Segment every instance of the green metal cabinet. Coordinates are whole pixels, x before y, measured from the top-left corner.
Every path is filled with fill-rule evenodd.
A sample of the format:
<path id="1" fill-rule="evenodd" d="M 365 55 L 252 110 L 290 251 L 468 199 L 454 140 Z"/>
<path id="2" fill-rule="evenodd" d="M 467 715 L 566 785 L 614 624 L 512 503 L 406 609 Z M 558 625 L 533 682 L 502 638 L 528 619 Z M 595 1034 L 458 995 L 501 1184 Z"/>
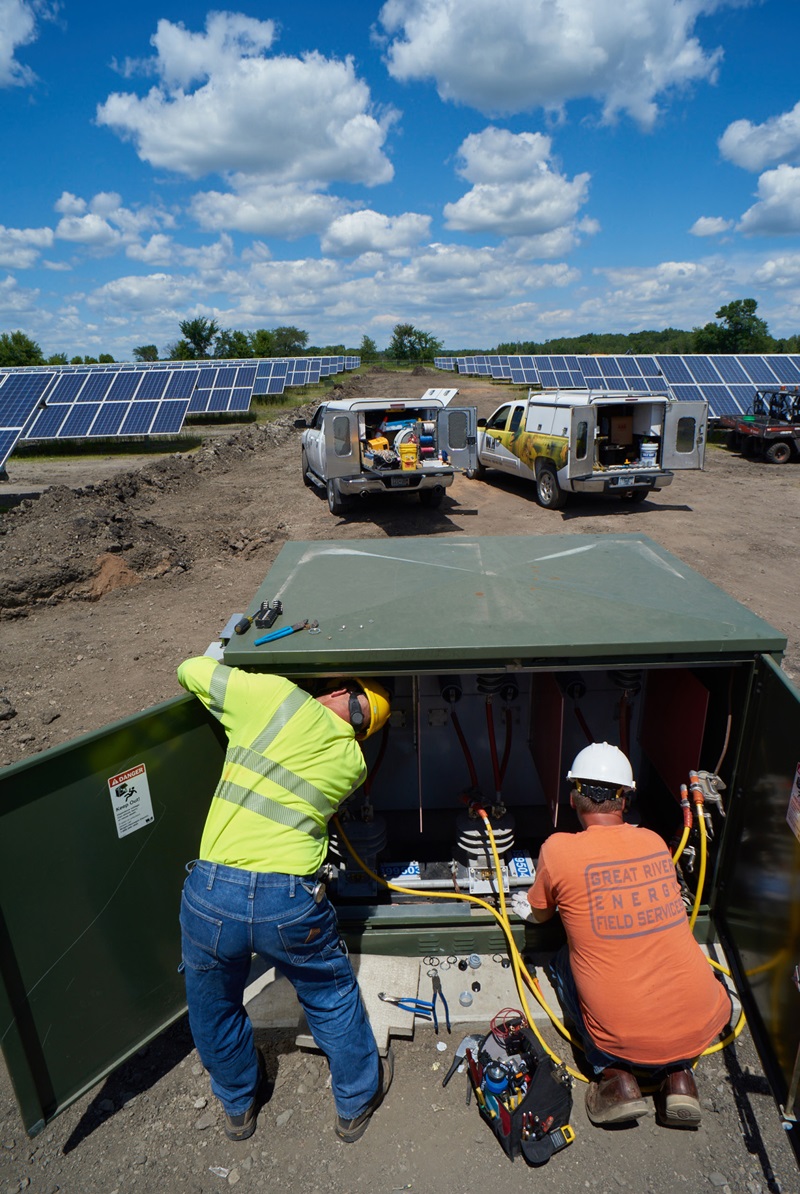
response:
<path id="1" fill-rule="evenodd" d="M 720 774 L 724 805 L 709 812 L 713 836 L 698 934 L 721 942 L 731 962 L 765 1066 L 789 1123 L 795 1114 L 800 1008 L 796 969 L 800 958 L 800 698 L 778 667 L 785 636 L 643 535 L 455 537 L 287 543 L 247 610 L 280 598 L 284 625 L 315 619 L 319 626 L 257 647 L 258 630 L 221 636 L 219 654 L 227 664 L 282 673 L 309 687 L 334 674 L 380 677 L 394 692 L 389 730 L 364 744 L 371 778 L 342 811 L 346 829 L 378 872 L 412 886 L 419 896 L 397 897 L 368 881 L 333 842 L 330 889 L 350 948 L 392 953 L 469 952 L 501 947 L 489 914 L 424 896 L 426 888 L 448 886 L 458 865 L 479 883 L 465 801 L 476 794 L 496 810 L 510 882 L 527 886 L 526 866 L 554 824 L 570 827 L 564 775 L 575 752 L 591 738 L 619 743 L 630 753 L 637 778 L 636 816 L 671 840 L 680 824 L 677 789 L 692 768 Z M 0 1020 L 3 1046 L 28 1132 L 34 1132 L 184 1010 L 177 914 L 185 863 L 193 858 L 225 748 L 217 725 L 193 699 L 182 696 L 155 709 L 0 772 Z"/>

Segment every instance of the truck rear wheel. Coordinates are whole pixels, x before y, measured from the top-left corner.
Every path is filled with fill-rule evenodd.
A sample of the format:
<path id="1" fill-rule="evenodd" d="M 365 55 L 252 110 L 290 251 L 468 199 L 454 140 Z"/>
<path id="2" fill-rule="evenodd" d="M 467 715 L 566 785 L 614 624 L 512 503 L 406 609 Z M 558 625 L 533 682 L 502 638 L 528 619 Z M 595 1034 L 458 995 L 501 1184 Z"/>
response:
<path id="1" fill-rule="evenodd" d="M 443 501 L 445 490 L 441 487 L 437 487 L 432 489 L 419 490 L 419 496 L 420 502 L 424 507 L 433 509 L 439 507 Z"/>
<path id="2" fill-rule="evenodd" d="M 349 505 L 349 499 L 341 495 L 334 479 L 328 479 L 326 488 L 329 509 L 331 513 L 338 516 L 343 515 Z"/>
<path id="3" fill-rule="evenodd" d="M 785 441 L 774 441 L 765 451 L 765 459 L 771 463 L 780 464 L 786 463 L 790 460 L 792 453 L 791 445 Z"/>
<path id="4" fill-rule="evenodd" d="M 564 506 L 567 496 L 559 485 L 555 469 L 549 464 L 542 464 L 537 474 L 536 482 L 537 500 L 542 507 L 548 509 L 558 509 Z"/>

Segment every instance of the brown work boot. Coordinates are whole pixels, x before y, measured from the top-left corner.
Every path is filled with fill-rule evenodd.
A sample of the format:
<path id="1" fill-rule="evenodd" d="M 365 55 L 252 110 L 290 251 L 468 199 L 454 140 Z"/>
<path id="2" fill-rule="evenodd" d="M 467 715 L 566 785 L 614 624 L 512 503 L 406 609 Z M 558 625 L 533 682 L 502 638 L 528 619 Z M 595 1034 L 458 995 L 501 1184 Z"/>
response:
<path id="1" fill-rule="evenodd" d="M 687 1068 L 667 1074 L 656 1096 L 657 1121 L 666 1126 L 695 1128 L 699 1126 L 701 1119 L 701 1110 L 695 1081 L 691 1069 Z"/>
<path id="2" fill-rule="evenodd" d="M 258 1085 L 252 1102 L 245 1112 L 235 1116 L 224 1113 L 224 1132 L 228 1139 L 237 1142 L 249 1139 L 255 1132 L 258 1114 L 267 1099 L 269 1092 L 269 1082 L 267 1077 L 265 1060 L 261 1050 L 256 1048 L 258 1068 Z"/>
<path id="3" fill-rule="evenodd" d="M 635 1120 L 649 1113 L 649 1107 L 643 1098 L 636 1078 L 629 1071 L 612 1067 L 604 1069 L 599 1081 L 591 1082 L 586 1093 L 585 1103 L 588 1116 L 592 1123 L 599 1125 L 614 1124 Z"/>
<path id="4" fill-rule="evenodd" d="M 338 1138 L 347 1143 L 352 1143 L 360 1139 L 366 1130 L 372 1116 L 382 1102 L 392 1082 L 394 1065 L 394 1055 L 390 1046 L 385 1057 L 379 1059 L 379 1083 L 375 1094 L 362 1112 L 351 1120 L 338 1116 L 335 1123 L 335 1132 Z"/>

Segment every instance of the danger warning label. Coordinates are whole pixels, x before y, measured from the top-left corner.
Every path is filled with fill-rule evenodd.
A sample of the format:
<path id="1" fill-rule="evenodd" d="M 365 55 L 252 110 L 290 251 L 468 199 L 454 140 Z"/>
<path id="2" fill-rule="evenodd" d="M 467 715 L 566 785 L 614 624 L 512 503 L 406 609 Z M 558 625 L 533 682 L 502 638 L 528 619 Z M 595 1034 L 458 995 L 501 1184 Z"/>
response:
<path id="1" fill-rule="evenodd" d="M 617 863 L 591 864 L 585 871 L 592 927 L 596 936 L 604 938 L 624 938 L 662 931 L 686 920 L 686 912 L 675 877 L 674 867 L 669 856 L 660 854 Z"/>
<path id="2" fill-rule="evenodd" d="M 142 827 L 152 823 L 154 818 L 145 764 L 140 764 L 108 779 L 108 787 L 114 813 L 118 837 L 122 838 Z"/>

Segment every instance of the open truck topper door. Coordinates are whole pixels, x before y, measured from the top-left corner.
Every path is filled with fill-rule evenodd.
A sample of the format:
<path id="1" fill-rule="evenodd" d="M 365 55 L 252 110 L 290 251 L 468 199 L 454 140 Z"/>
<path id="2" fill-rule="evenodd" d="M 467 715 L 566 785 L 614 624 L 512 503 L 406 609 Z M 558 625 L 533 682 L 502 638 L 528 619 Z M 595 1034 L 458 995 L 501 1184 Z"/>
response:
<path id="1" fill-rule="evenodd" d="M 571 479 L 592 475 L 595 452 L 595 441 L 597 429 L 597 411 L 594 406 L 586 405 L 566 409 L 563 413 L 568 416 L 570 421 L 569 434 L 569 453 L 567 463 L 567 477 Z"/>
<path id="2" fill-rule="evenodd" d="M 573 711 L 576 668 L 587 686 L 587 716 L 600 732 L 614 732 L 617 680 L 636 676 L 644 700 L 625 690 L 625 709 L 638 705 L 630 746 L 652 737 L 681 772 L 698 761 L 686 751 L 690 736 L 716 760 L 728 710 L 734 705 L 726 771 L 731 781 L 711 888 L 709 932 L 715 926 L 731 952 L 736 981 L 751 1008 L 766 1071 L 785 1106 L 795 1066 L 800 1025 L 792 970 L 800 961 L 800 796 L 792 786 L 800 737 L 800 697 L 769 657 L 784 650 L 786 637 L 658 545 L 640 534 L 484 537 L 294 542 L 284 545 L 247 612 L 280 593 L 284 607 L 319 617 L 321 634 L 295 634 L 256 648 L 256 629 L 228 638 L 223 661 L 306 680 L 343 673 L 385 678 L 394 684 L 393 715 L 386 737 L 385 760 L 369 796 L 385 819 L 389 845 L 430 842 L 435 864 L 447 859 L 467 777 L 445 691 L 458 691 L 458 716 L 486 780 L 486 694 L 518 711 L 502 789 L 528 842 L 565 802 L 565 766 L 580 735 Z M 205 817 L 224 759 L 225 737 L 216 721 L 193 697 L 182 697 L 0 771 L 0 1038 L 27 1131 L 33 1134 L 179 1016 L 185 1008 L 177 912 L 186 863 L 195 858 Z M 408 904 L 349 903 L 338 891 L 341 931 L 364 951 L 420 956 L 441 940 L 446 952 L 491 952 L 503 945 L 493 917 L 476 909 L 443 912 L 424 899 L 410 916 Z M 638 791 L 655 793 L 658 776 L 652 757 L 642 745 Z M 690 705 L 709 710 L 691 734 L 682 732 Z M 364 745 L 373 780 L 382 743 L 377 735 Z M 680 817 L 673 787 L 664 783 L 663 808 Z"/>
<path id="3" fill-rule="evenodd" d="M 440 449 L 448 453 L 450 464 L 461 469 L 475 469 L 477 465 L 477 412 L 475 407 L 468 408 L 446 408 L 437 414 L 437 432 Z"/>
<path id="4" fill-rule="evenodd" d="M 664 420 L 664 431 L 661 461 L 661 467 L 675 469 L 702 469 L 704 464 L 708 411 L 708 404 L 703 401 L 676 400 L 667 402 Z"/>
<path id="5" fill-rule="evenodd" d="M 322 443 L 325 456 L 324 465 L 326 477 L 333 478 L 350 476 L 360 471 L 361 465 L 358 431 L 358 414 L 353 410 L 343 410 L 327 408 L 323 418 L 323 432 Z"/>

